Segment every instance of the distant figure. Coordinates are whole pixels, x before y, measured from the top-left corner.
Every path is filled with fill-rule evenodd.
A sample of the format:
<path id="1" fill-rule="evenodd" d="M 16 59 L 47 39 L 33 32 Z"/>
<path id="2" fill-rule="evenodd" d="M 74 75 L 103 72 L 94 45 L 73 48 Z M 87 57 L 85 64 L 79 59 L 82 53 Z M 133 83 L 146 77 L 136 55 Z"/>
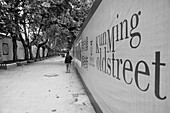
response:
<path id="1" fill-rule="evenodd" d="M 65 58 L 66 69 L 66 73 L 70 73 L 71 62 L 73 58 L 71 58 L 73 57 L 69 55 L 69 51 L 68 51 Z"/>

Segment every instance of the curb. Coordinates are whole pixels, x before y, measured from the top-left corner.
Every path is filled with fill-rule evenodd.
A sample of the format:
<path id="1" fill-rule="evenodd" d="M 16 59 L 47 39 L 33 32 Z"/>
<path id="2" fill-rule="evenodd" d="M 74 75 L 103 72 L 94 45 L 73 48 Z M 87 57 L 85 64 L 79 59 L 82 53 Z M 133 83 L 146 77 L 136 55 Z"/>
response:
<path id="1" fill-rule="evenodd" d="M 0 63 L 0 69 L 8 70 L 11 69 L 15 68 L 19 66 L 30 64 L 35 62 L 44 60 L 49 58 L 51 57 L 44 57 L 46 58 L 42 58 L 31 60 L 20 61 L 13 63 L 6 64 L 2 63 Z"/>
<path id="2" fill-rule="evenodd" d="M 17 66 L 20 66 L 28 64 L 27 63 L 27 61 L 20 61 L 22 62 L 17 62 Z"/>
<path id="3" fill-rule="evenodd" d="M 17 67 L 17 63 L 12 63 L 10 64 L 0 64 L 0 69 L 4 69 L 8 70 L 9 69 L 16 68 Z"/>

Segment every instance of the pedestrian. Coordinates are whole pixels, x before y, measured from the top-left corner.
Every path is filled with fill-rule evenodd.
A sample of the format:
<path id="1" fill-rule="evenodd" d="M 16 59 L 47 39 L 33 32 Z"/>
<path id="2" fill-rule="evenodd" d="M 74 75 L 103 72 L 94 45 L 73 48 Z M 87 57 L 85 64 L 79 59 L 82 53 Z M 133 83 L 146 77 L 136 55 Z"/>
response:
<path id="1" fill-rule="evenodd" d="M 68 51 L 65 57 L 66 70 L 66 73 L 70 73 L 71 63 L 72 59 L 73 59 L 71 55 L 69 55 L 69 51 Z"/>

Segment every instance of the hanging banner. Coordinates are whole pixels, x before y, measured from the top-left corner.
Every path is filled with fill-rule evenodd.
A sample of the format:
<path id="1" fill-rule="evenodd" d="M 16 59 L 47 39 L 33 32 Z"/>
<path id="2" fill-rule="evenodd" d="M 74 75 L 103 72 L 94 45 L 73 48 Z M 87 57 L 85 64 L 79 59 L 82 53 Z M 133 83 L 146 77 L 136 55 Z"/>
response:
<path id="1" fill-rule="evenodd" d="M 75 48 L 78 48 L 77 44 L 81 42 L 81 60 L 81 66 L 76 65 L 80 74 L 95 100 L 103 112 L 104 113 L 168 113 L 170 104 L 170 43 L 170 31 L 170 4 L 169 0 L 107 0 L 103 0 L 82 32 L 79 39 L 75 44 Z M 77 55 L 80 54 L 77 50 Z"/>
<path id="2" fill-rule="evenodd" d="M 9 53 L 9 48 L 8 43 L 3 43 L 3 55 L 8 55 Z"/>
<path id="3" fill-rule="evenodd" d="M 2 61 L 2 47 L 0 42 L 0 64 Z"/>

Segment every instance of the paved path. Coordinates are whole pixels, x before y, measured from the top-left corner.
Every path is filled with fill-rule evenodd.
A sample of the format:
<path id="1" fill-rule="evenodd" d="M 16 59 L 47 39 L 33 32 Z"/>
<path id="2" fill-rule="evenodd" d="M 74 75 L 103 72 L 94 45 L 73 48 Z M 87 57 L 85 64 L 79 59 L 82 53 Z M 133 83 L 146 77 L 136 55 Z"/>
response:
<path id="1" fill-rule="evenodd" d="M 80 82 L 78 77 L 72 69 L 72 72 L 68 74 L 65 73 L 65 67 L 64 62 L 63 64 L 64 59 L 59 57 L 53 57 L 53 58 L 19 67 L 9 70 L 0 70 L 0 113 L 95 113 L 95 112 L 87 96 L 81 83 Z"/>

